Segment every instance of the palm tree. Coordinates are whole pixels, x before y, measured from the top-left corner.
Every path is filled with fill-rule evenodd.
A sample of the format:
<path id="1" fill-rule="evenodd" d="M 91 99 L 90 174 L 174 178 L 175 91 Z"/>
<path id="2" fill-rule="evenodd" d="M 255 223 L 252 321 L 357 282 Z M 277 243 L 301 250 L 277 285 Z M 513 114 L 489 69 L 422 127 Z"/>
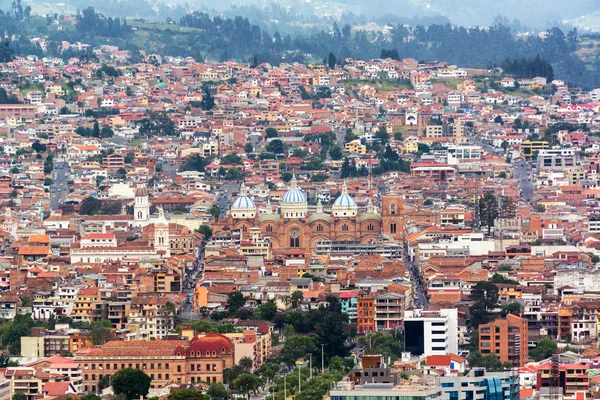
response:
<path id="1" fill-rule="evenodd" d="M 300 303 L 303 299 L 303 292 L 296 290 L 298 291 L 294 291 L 291 295 L 291 300 L 293 308 L 298 308 L 298 307 Z"/>
<path id="2" fill-rule="evenodd" d="M 287 308 L 292 303 L 292 299 L 291 296 L 286 294 L 282 296 L 281 300 Z"/>

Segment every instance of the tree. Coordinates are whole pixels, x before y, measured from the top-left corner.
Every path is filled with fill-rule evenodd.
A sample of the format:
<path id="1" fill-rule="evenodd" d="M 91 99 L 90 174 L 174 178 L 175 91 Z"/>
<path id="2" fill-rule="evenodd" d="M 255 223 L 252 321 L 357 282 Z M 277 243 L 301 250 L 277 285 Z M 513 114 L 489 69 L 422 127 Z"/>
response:
<path id="1" fill-rule="evenodd" d="M 268 127 L 265 131 L 265 137 L 268 138 L 266 139 L 279 137 L 278 132 L 275 128 L 271 127 Z"/>
<path id="2" fill-rule="evenodd" d="M 37 140 L 31 145 L 32 149 L 38 153 L 41 153 L 46 151 L 46 145 L 42 144 L 41 144 L 39 140 Z"/>
<path id="3" fill-rule="evenodd" d="M 215 222 L 217 222 L 219 218 L 221 212 L 219 207 L 213 204 L 209 210 L 209 214 L 215 219 Z"/>
<path id="4" fill-rule="evenodd" d="M 244 357 L 242 357 L 238 363 L 239 366 L 245 371 L 249 372 L 252 370 L 253 366 L 253 362 L 251 358 L 246 356 Z"/>
<path id="5" fill-rule="evenodd" d="M 468 360 L 470 368 L 481 367 L 485 368 L 489 372 L 499 372 L 504 370 L 504 367 L 501 361 L 495 355 L 491 354 L 484 356 L 477 350 L 474 350 L 469 353 Z"/>
<path id="6" fill-rule="evenodd" d="M 211 110 L 215 107 L 215 103 L 214 98 L 210 92 L 209 90 L 206 90 L 201 101 L 200 105 L 203 111 L 209 111 Z"/>
<path id="7" fill-rule="evenodd" d="M 253 152 L 255 150 L 250 142 L 247 142 L 244 147 L 244 150 L 246 154 L 249 154 Z"/>
<path id="8" fill-rule="evenodd" d="M 92 130 L 92 136 L 98 138 L 100 137 L 100 130 L 98 122 L 99 121 L 95 121 Z"/>
<path id="9" fill-rule="evenodd" d="M 116 176 L 123 178 L 125 178 L 127 175 L 127 170 L 125 168 L 121 167 L 116 171 Z"/>
<path id="10" fill-rule="evenodd" d="M 303 292 L 298 290 L 297 290 L 293 292 L 290 297 L 290 301 L 292 305 L 293 308 L 297 308 L 304 298 L 303 297 Z"/>
<path id="11" fill-rule="evenodd" d="M 103 126 L 99 134 L 99 137 L 102 138 L 111 138 L 114 136 L 114 132 L 112 128 L 108 126 Z"/>
<path id="12" fill-rule="evenodd" d="M 283 143 L 281 140 L 277 139 L 272 139 L 268 144 L 265 149 L 267 151 L 276 154 L 283 154 L 284 152 L 284 148 Z"/>
<path id="13" fill-rule="evenodd" d="M 250 373 L 242 373 L 233 381 L 232 385 L 235 391 L 238 393 L 247 395 L 248 400 L 250 400 L 250 393 L 255 391 L 260 385 L 260 381 L 258 377 L 254 374 Z"/>
<path id="14" fill-rule="evenodd" d="M 494 222 L 498 216 L 498 205 L 496 196 L 490 192 L 486 192 L 479 200 L 479 217 L 481 225 L 488 227 L 488 235 L 490 235 Z"/>
<path id="15" fill-rule="evenodd" d="M 15 392 L 12 397 L 12 400 L 27 400 L 27 396 L 25 393 L 21 392 Z"/>
<path id="16" fill-rule="evenodd" d="M 127 400 L 137 400 L 140 396 L 145 397 L 147 396 L 150 388 L 151 378 L 141 370 L 130 368 L 124 368 L 115 373 L 112 378 L 112 387 L 115 395 L 124 394 Z"/>
<path id="17" fill-rule="evenodd" d="M 257 308 L 259 313 L 260 319 L 268 321 L 272 321 L 275 316 L 277 313 L 277 307 L 273 301 L 268 301 Z"/>
<path id="18" fill-rule="evenodd" d="M 198 228 L 197 232 L 203 235 L 204 239 L 207 241 L 211 238 L 212 234 L 212 227 L 209 225 L 203 224 Z"/>
<path id="19" fill-rule="evenodd" d="M 107 374 L 106 373 L 98 383 L 98 388 L 99 392 L 101 392 L 106 388 L 110 387 L 111 383 L 111 375 Z"/>
<path id="20" fill-rule="evenodd" d="M 261 375 L 265 377 L 269 381 L 271 381 L 276 377 L 280 370 L 280 366 L 277 363 L 270 361 L 262 365 L 261 364 L 260 371 Z"/>
<path id="21" fill-rule="evenodd" d="M 237 310 L 245 305 L 246 301 L 242 293 L 238 291 L 235 291 L 228 294 L 227 306 L 230 314 L 233 315 L 237 312 Z"/>
<path id="22" fill-rule="evenodd" d="M 101 400 L 101 397 L 93 393 L 88 393 L 80 397 L 80 400 Z"/>
<path id="23" fill-rule="evenodd" d="M 102 205 L 102 201 L 94 197 L 91 196 L 86 198 L 81 202 L 80 207 L 80 214 L 85 215 L 92 215 L 98 212 L 99 212 L 100 209 Z"/>
<path id="24" fill-rule="evenodd" d="M 328 56 L 327 63 L 330 69 L 334 69 L 336 66 L 336 57 L 331 51 Z"/>
<path id="25" fill-rule="evenodd" d="M 329 154 L 332 160 L 341 160 L 343 156 L 343 154 L 341 149 L 339 146 L 335 145 L 336 146 L 332 146 L 329 151 Z"/>
<path id="26" fill-rule="evenodd" d="M 507 314 L 520 315 L 521 311 L 521 304 L 517 302 L 512 302 L 508 304 L 506 304 L 501 306 L 501 316 L 505 318 Z"/>
<path id="27" fill-rule="evenodd" d="M 555 354 L 557 350 L 557 345 L 552 339 L 546 338 L 541 338 L 538 342 L 535 348 L 529 351 L 529 356 L 536 361 L 540 361 L 548 358 Z"/>
<path id="28" fill-rule="evenodd" d="M 102 345 L 108 341 L 112 339 L 112 335 L 111 326 L 110 322 L 106 321 L 97 321 L 92 323 L 90 336 L 91 340 L 94 345 Z"/>
<path id="29" fill-rule="evenodd" d="M 345 344 L 349 336 L 348 329 L 348 318 L 346 314 L 342 313 L 340 301 L 337 297 L 330 295 L 326 297 L 327 306 L 320 306 L 315 316 L 316 322 L 315 329 L 316 345 L 319 347 L 324 344 L 324 353 L 326 360 L 334 356 L 346 357 L 350 352 L 350 348 Z"/>
<path id="30" fill-rule="evenodd" d="M 227 388 L 226 390 L 225 386 L 221 383 L 219 382 L 217 383 L 213 383 L 210 387 L 207 392 L 207 394 L 211 399 L 216 400 L 226 400 L 228 396 Z"/>
<path id="31" fill-rule="evenodd" d="M 317 349 L 312 336 L 306 336 L 294 335 L 287 338 L 281 350 L 279 357 L 280 361 L 292 367 L 298 359 L 303 357 L 309 353 L 315 353 Z"/>
<path id="32" fill-rule="evenodd" d="M 377 131 L 375 135 L 375 138 L 379 140 L 382 145 L 386 145 L 388 143 L 389 139 L 389 135 L 385 126 L 380 126 Z"/>
<path id="33" fill-rule="evenodd" d="M 365 347 L 365 354 L 382 354 L 387 361 L 388 357 L 393 362 L 401 355 L 403 348 L 400 344 L 399 340 L 396 339 L 393 334 L 381 332 L 378 331 L 358 338 L 358 342 Z"/>
<path id="34" fill-rule="evenodd" d="M 496 307 L 499 297 L 498 287 L 493 282 L 479 282 L 471 289 L 471 299 L 473 302 L 469 309 L 471 318 L 469 320 L 470 325 L 474 328 L 481 324 L 488 323 L 491 317 L 489 312 Z"/>
<path id="35" fill-rule="evenodd" d="M 189 389 L 180 389 L 172 391 L 168 396 L 168 400 L 204 400 L 205 396 L 203 395 L 201 391 L 193 389 Z"/>

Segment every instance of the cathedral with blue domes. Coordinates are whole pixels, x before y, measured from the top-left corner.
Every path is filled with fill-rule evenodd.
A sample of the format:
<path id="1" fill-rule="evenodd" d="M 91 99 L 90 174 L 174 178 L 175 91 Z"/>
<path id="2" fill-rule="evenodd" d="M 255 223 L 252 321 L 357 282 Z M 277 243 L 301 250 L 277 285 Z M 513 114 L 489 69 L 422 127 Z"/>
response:
<path id="1" fill-rule="evenodd" d="M 340 196 L 335 200 L 329 212 L 325 211 L 321 203 L 309 208 L 306 194 L 299 187 L 294 176 L 281 200 L 276 213 L 270 205 L 261 213 L 244 186 L 240 189 L 240 193 L 233 203 L 226 217 L 213 225 L 214 232 L 234 230 L 240 230 L 243 236 L 248 237 L 251 228 L 260 228 L 262 237 L 268 237 L 274 250 L 298 249 L 303 250 L 314 250 L 320 240 L 342 241 L 367 243 L 376 241 L 383 229 L 382 217 L 371 202 L 361 210 L 348 192 L 347 185 L 343 183 Z"/>

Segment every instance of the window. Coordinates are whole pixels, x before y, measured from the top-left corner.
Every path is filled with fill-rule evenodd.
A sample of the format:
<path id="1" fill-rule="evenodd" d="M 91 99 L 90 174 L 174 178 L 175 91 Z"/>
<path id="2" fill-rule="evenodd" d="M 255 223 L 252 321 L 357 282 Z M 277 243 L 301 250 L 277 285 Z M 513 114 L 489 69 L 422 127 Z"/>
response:
<path id="1" fill-rule="evenodd" d="M 177 367 L 177 372 L 181 372 L 181 367 L 179 364 Z"/>
<path id="2" fill-rule="evenodd" d="M 394 234 L 397 233 L 397 228 L 396 223 L 392 223 L 391 225 L 390 223 L 390 233 Z"/>
<path id="3" fill-rule="evenodd" d="M 320 224 L 318 224 L 316 229 L 318 232 L 322 232 L 323 230 L 323 226 Z"/>
<path id="4" fill-rule="evenodd" d="M 267 225 L 266 228 L 266 232 L 270 233 L 274 230 L 273 229 L 271 225 Z"/>
<path id="5" fill-rule="evenodd" d="M 396 205 L 394 204 L 392 204 L 390 208 L 390 214 L 395 215 L 396 213 Z"/>
<path id="6" fill-rule="evenodd" d="M 374 229 L 374 228 L 373 224 L 369 224 L 367 227 L 368 232 L 369 231 L 373 231 Z"/>
<path id="7" fill-rule="evenodd" d="M 348 231 L 348 225 L 344 224 L 342 227 L 342 231 Z"/>
<path id="8" fill-rule="evenodd" d="M 296 248 L 300 247 L 300 239 L 299 241 L 300 232 L 297 228 L 293 228 L 290 232 L 290 247 L 292 248 Z"/>

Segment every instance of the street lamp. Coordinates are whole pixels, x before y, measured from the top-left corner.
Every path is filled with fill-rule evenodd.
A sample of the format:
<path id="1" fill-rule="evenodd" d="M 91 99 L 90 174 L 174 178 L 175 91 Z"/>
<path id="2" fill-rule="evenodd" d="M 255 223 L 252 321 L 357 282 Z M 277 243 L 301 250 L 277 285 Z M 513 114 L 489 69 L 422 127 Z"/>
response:
<path id="1" fill-rule="evenodd" d="M 299 386 L 298 391 L 299 389 L 299 395 L 301 392 L 301 364 L 299 364 L 298 367 L 298 380 Z"/>

